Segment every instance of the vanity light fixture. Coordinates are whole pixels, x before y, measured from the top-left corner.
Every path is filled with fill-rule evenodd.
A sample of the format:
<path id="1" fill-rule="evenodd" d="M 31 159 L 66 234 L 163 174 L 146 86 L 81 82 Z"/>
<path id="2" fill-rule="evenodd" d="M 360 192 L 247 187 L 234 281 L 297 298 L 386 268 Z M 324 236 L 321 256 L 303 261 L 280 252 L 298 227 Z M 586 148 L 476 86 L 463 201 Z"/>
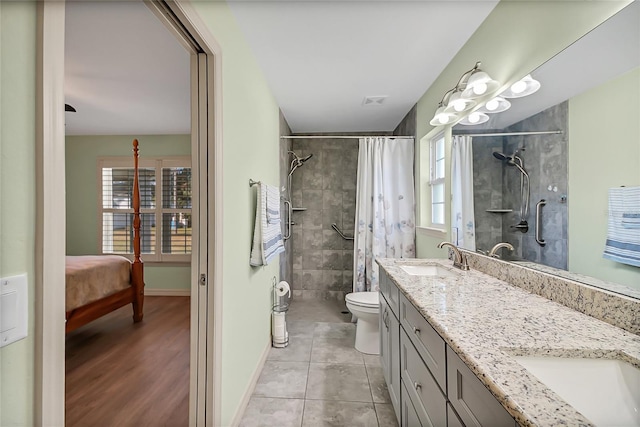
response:
<path id="1" fill-rule="evenodd" d="M 473 68 L 462 75 L 455 86 L 444 94 L 432 119 L 429 125 L 436 126 L 446 125 L 453 123 L 460 118 L 459 114 L 464 113 L 475 107 L 477 103 L 475 99 L 489 93 L 494 92 L 500 87 L 500 83 L 494 80 L 485 72 L 479 68 L 481 63 L 477 62 Z M 483 119 L 486 114 L 481 113 L 472 117 L 478 121 L 475 124 L 481 123 L 489 119 Z"/>
<path id="2" fill-rule="evenodd" d="M 469 99 L 474 99 L 495 91 L 500 87 L 500 83 L 498 81 L 494 80 L 484 71 L 477 71 L 470 76 L 467 83 L 466 89 L 463 91 L 462 96 Z"/>
<path id="3" fill-rule="evenodd" d="M 438 126 L 450 124 L 456 121 L 459 117 L 455 114 L 445 111 L 445 105 L 440 105 L 435 114 L 433 118 L 430 122 L 430 125 L 434 126 Z"/>
<path id="4" fill-rule="evenodd" d="M 486 102 L 483 106 L 477 110 L 484 113 L 497 113 L 505 111 L 511 107 L 511 103 L 507 100 L 499 96 L 498 96 Z"/>
<path id="5" fill-rule="evenodd" d="M 508 98 L 517 98 L 526 96 L 534 93 L 541 87 L 540 82 L 532 78 L 530 74 L 529 74 L 513 84 L 507 89 L 500 94 L 501 97 Z"/>
<path id="6" fill-rule="evenodd" d="M 475 111 L 470 114 L 462 119 L 458 123 L 462 125 L 476 125 L 484 123 L 489 120 L 489 115 L 479 111 Z"/>
<path id="7" fill-rule="evenodd" d="M 454 91 L 450 96 L 447 106 L 445 107 L 445 111 L 455 114 L 465 112 L 469 110 L 475 106 L 476 102 L 470 99 L 464 98 L 461 91 Z"/>

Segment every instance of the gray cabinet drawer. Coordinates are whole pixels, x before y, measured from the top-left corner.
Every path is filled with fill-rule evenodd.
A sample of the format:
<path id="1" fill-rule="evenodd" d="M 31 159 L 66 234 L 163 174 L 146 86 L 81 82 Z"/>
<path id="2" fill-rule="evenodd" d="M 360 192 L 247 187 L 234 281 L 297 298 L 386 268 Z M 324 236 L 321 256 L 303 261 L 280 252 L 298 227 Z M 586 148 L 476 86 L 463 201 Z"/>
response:
<path id="1" fill-rule="evenodd" d="M 380 291 L 387 301 L 388 304 L 395 315 L 399 318 L 399 291 L 397 287 L 394 282 L 390 279 L 384 270 L 380 267 L 379 274 L 379 281 Z"/>
<path id="2" fill-rule="evenodd" d="M 380 332 L 381 336 L 380 343 L 380 355 L 381 363 L 391 402 L 393 406 L 398 422 L 400 422 L 400 345 L 399 332 L 400 328 L 398 320 L 389 308 L 384 298 L 380 299 Z"/>
<path id="3" fill-rule="evenodd" d="M 516 423 L 511 416 L 465 364 L 451 349 L 447 346 L 447 358 L 448 396 L 451 404 L 466 427 L 482 426 L 489 427 L 513 427 Z"/>
<path id="4" fill-rule="evenodd" d="M 388 288 L 387 283 L 389 279 L 385 271 L 379 265 L 379 291 L 387 300 L 389 299 L 388 292 Z"/>
<path id="5" fill-rule="evenodd" d="M 457 415 L 449 402 L 447 404 L 447 427 L 465 427 L 464 425 Z"/>
<path id="6" fill-rule="evenodd" d="M 390 358 L 390 334 L 386 325 L 387 323 L 387 316 L 389 316 L 389 309 L 385 299 L 381 298 L 379 301 L 379 318 L 380 344 L 380 361 L 382 366 L 385 379 L 388 385 L 390 383 L 390 379 L 388 378 Z"/>
<path id="7" fill-rule="evenodd" d="M 403 326 L 418 352 L 431 372 L 443 392 L 447 393 L 446 383 L 445 354 L 445 342 L 404 295 L 400 295 L 400 322 Z"/>
<path id="8" fill-rule="evenodd" d="M 400 361 L 401 379 L 405 386 L 406 392 L 410 398 L 421 422 L 420 425 L 427 426 L 446 426 L 446 399 L 433 377 L 417 352 L 405 331 L 401 327 L 400 338 L 401 352 Z"/>
<path id="9" fill-rule="evenodd" d="M 409 397 L 406 389 L 403 382 L 402 385 L 402 396 L 401 400 L 402 404 L 402 410 L 400 427 L 423 427 L 423 424 L 421 423 L 416 410 L 411 401 Z"/>

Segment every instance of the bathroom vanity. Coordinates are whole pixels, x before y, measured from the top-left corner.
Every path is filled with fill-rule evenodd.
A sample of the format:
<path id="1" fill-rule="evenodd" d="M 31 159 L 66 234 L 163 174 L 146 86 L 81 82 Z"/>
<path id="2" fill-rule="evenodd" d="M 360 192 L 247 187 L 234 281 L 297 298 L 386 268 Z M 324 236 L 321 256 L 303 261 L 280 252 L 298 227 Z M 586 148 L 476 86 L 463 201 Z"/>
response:
<path id="1" fill-rule="evenodd" d="M 636 389 L 630 405 L 640 406 L 640 380 L 632 379 L 640 370 L 640 336 L 541 296 L 473 268 L 469 271 L 453 269 L 449 260 L 404 260 L 380 259 L 380 308 L 381 360 L 392 403 L 400 426 L 497 426 L 604 425 L 602 419 L 616 423 L 611 417 L 624 416 L 629 408 L 611 405 L 612 394 L 598 398 L 598 389 L 592 393 L 595 404 L 574 400 L 571 387 L 567 391 L 547 379 L 536 363 L 553 362 L 567 362 L 578 369 L 583 361 L 616 361 L 624 365 L 624 374 Z M 596 375 L 599 368 L 590 367 L 578 374 L 579 379 Z M 590 383 L 568 379 L 569 386 L 585 389 Z M 628 300 L 626 304 L 636 311 L 640 306 L 640 301 Z M 628 413 L 632 423 L 640 424 L 640 414 Z M 615 307 L 591 307 L 597 311 L 612 311 Z M 637 326 L 633 318 L 620 326 Z M 541 275 L 536 281 L 544 283 L 547 278 Z M 570 372 L 565 363 L 560 369 Z M 608 408 L 597 408 L 604 403 Z"/>

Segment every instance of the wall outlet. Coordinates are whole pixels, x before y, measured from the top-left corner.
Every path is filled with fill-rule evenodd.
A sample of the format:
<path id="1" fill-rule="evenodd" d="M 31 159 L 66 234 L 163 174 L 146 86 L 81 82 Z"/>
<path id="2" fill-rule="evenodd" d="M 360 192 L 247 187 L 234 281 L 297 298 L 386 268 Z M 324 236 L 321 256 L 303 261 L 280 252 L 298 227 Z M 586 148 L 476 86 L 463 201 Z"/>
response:
<path id="1" fill-rule="evenodd" d="M 0 347 L 3 347 L 26 337 L 28 328 L 28 283 L 26 273 L 22 275 L 0 278 Z"/>

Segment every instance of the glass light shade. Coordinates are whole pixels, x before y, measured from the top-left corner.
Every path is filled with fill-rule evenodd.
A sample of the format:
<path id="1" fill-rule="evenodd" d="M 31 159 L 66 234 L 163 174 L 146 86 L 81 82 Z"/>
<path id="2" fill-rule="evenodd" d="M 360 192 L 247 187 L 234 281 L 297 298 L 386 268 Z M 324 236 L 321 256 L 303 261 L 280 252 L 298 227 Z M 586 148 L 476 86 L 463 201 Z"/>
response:
<path id="1" fill-rule="evenodd" d="M 462 97 L 462 92 L 456 91 L 451 95 L 448 103 L 444 111 L 448 113 L 452 113 L 455 114 L 467 111 L 476 105 L 476 101 Z"/>
<path id="2" fill-rule="evenodd" d="M 486 114 L 481 112 L 475 111 L 474 112 L 470 114 L 458 122 L 459 124 L 464 125 L 476 125 L 484 123 L 488 121 L 490 117 Z"/>
<path id="3" fill-rule="evenodd" d="M 511 107 L 511 103 L 507 100 L 501 97 L 495 97 L 486 103 L 482 107 L 478 109 L 479 112 L 488 113 L 497 113 L 505 111 Z"/>
<path id="4" fill-rule="evenodd" d="M 513 84 L 506 90 L 499 95 L 505 98 L 517 98 L 526 96 L 535 93 L 541 86 L 540 82 L 532 78 L 531 75 L 528 75 L 523 78 L 517 82 Z"/>
<path id="5" fill-rule="evenodd" d="M 478 71 L 471 75 L 468 80 L 466 88 L 462 93 L 462 98 L 473 99 L 495 91 L 500 87 L 500 83 L 492 79 L 486 72 Z"/>
<path id="6" fill-rule="evenodd" d="M 438 126 L 450 124 L 456 121 L 459 118 L 455 114 L 451 113 L 445 111 L 445 107 L 441 105 L 436 111 L 433 118 L 430 122 L 430 125 L 434 126 Z"/>

